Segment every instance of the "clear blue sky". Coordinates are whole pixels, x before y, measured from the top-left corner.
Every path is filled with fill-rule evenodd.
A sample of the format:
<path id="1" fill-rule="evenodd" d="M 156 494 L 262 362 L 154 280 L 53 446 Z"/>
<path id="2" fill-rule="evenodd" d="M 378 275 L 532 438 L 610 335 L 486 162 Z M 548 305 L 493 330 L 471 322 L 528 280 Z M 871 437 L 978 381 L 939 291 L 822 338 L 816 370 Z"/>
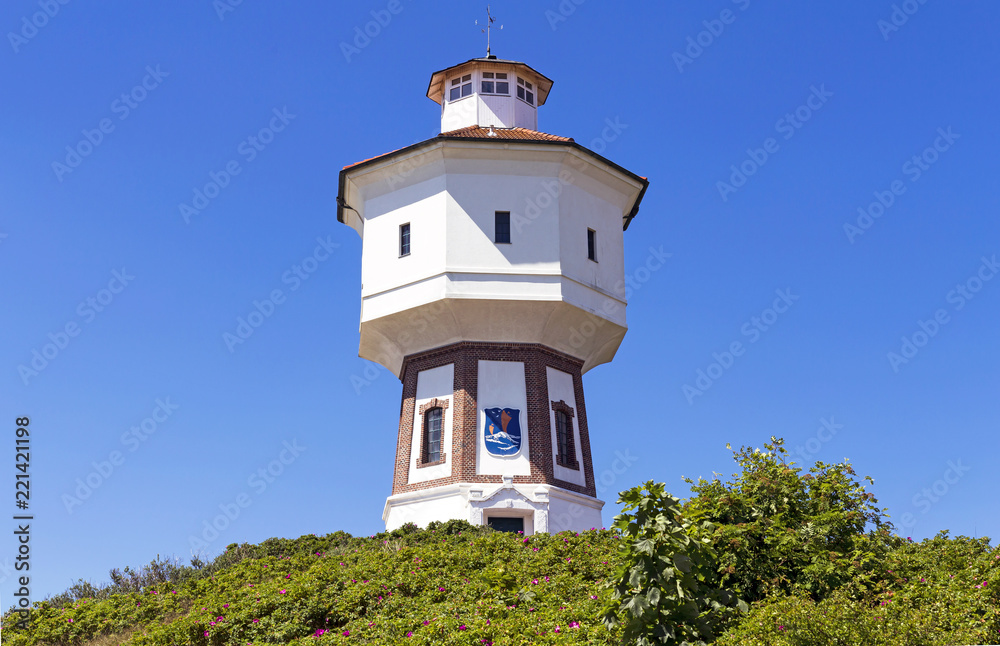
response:
<path id="1" fill-rule="evenodd" d="M 49 18 L 37 0 L 9 0 L 1 8 L 0 114 L 0 427 L 7 449 L 0 563 L 14 564 L 14 418 L 31 417 L 32 578 L 35 599 L 60 591 L 76 578 L 104 581 L 109 568 L 142 564 L 159 554 L 190 558 L 190 539 L 227 504 L 241 513 L 204 551 L 215 555 L 229 543 L 343 530 L 362 535 L 376 533 L 391 483 L 401 387 L 394 376 L 357 358 L 361 240 L 334 216 L 340 167 L 428 138 L 437 132 L 440 108 L 424 96 L 432 72 L 485 53 L 484 6 L 466 2 L 243 3 L 221 13 L 217 3 L 51 2 Z M 1000 280 L 989 265 L 1000 253 L 997 181 L 1000 7 L 987 1 L 903 3 L 893 25 L 893 1 L 767 4 L 756 0 L 623 4 L 493 2 L 504 29 L 493 36 L 494 54 L 528 63 L 556 82 L 538 117 L 542 131 L 573 137 L 652 182 L 639 214 L 626 235 L 626 271 L 636 283 L 629 304 L 629 331 L 616 359 L 584 377 L 594 462 L 610 522 L 617 491 L 653 478 L 683 496 L 682 478 L 734 472 L 726 442 L 759 446 L 776 434 L 810 461 L 850 458 L 898 523 L 909 513 L 901 533 L 919 539 L 946 528 L 967 535 L 1000 535 L 998 454 Z M 285 298 L 244 343 L 228 348 L 222 337 L 279 288 Z M 212 179 L 226 185 L 185 221 L 180 208 Z M 250 477 L 281 456 L 284 443 L 300 447 L 273 481 Z M 68 511 L 66 501 L 88 477 L 100 485 Z M 672 254 L 656 272 L 644 270 L 652 248 Z M 156 413 L 155 432 L 125 435 Z M 0 583 L 5 608 L 11 604 L 12 578 Z M 318 238 L 334 249 L 313 264 Z M 315 271 L 304 281 L 293 273 L 304 262 Z"/>

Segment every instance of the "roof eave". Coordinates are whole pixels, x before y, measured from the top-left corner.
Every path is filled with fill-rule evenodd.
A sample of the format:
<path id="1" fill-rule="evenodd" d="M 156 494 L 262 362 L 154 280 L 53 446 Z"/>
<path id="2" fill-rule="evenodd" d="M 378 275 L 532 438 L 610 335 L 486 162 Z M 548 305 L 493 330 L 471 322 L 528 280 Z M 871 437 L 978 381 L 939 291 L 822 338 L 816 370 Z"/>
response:
<path id="1" fill-rule="evenodd" d="M 641 202 L 649 185 L 648 179 L 640 176 L 574 141 L 526 140 L 521 141 L 483 137 L 471 137 L 453 138 L 439 135 L 386 154 L 346 167 L 340 171 L 337 201 L 337 220 L 344 224 L 343 212 L 345 207 L 354 209 L 344 201 L 347 176 L 352 172 L 374 164 L 383 162 L 426 146 L 445 141 L 480 142 L 495 145 L 517 143 L 529 145 L 569 146 L 602 162 L 639 183 L 641 187 L 628 214 L 623 217 L 623 231 L 627 229 L 638 213 Z"/>

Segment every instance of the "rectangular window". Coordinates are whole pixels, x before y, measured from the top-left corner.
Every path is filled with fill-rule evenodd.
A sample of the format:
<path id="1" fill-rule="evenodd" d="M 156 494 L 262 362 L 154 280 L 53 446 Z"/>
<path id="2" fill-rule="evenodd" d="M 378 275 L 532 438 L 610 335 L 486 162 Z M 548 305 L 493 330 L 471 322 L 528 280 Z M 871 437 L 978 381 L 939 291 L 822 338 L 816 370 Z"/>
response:
<path id="1" fill-rule="evenodd" d="M 467 74 L 463 76 L 452 80 L 450 89 L 449 100 L 452 101 L 469 96 L 472 92 L 472 74 Z"/>
<path id="2" fill-rule="evenodd" d="M 534 98 L 533 85 L 519 77 L 517 79 L 517 97 L 522 100 L 526 101 L 529 105 L 534 105 Z"/>
<path id="3" fill-rule="evenodd" d="M 511 242 L 510 225 L 510 212 L 497 211 L 495 214 L 495 243 L 504 243 L 508 244 Z"/>
<path id="4" fill-rule="evenodd" d="M 507 73 L 493 72 L 483 72 L 481 86 L 481 93 L 487 94 L 509 95 L 509 84 L 507 80 Z"/>
<path id="5" fill-rule="evenodd" d="M 587 234 L 588 257 L 591 261 L 597 262 L 596 253 L 596 232 L 592 229 L 588 229 Z"/>
<path id="6" fill-rule="evenodd" d="M 399 257 L 410 255 L 410 223 L 400 225 L 399 231 Z"/>
<path id="7" fill-rule="evenodd" d="M 562 411 L 556 411 L 555 415 L 557 428 L 557 460 L 559 464 L 564 465 L 569 461 L 569 436 L 570 430 L 567 415 Z"/>
<path id="8" fill-rule="evenodd" d="M 427 412 L 425 432 L 425 450 L 426 462 L 437 462 L 441 460 L 441 449 L 443 408 L 433 408 Z"/>

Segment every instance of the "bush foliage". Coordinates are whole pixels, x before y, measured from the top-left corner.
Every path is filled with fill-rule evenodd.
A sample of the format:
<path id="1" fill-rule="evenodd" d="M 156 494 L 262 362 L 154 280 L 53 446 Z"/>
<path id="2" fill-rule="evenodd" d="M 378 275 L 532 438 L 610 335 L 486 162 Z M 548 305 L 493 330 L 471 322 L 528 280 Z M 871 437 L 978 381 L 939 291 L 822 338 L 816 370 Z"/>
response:
<path id="1" fill-rule="evenodd" d="M 423 530 L 411 525 L 363 539 L 342 532 L 291 539 L 272 538 L 257 545 L 233 544 L 211 562 L 193 558 L 190 567 L 159 558 L 138 569 L 111 570 L 109 583 L 98 587 L 82 580 L 60 595 L 35 604 L 28 629 L 20 629 L 12 611 L 3 618 L 3 641 L 14 646 L 112 644 L 147 646 L 247 644 L 456 644 L 471 645 L 588 643 L 744 646 L 933 646 L 1000 643 L 1000 551 L 985 538 L 949 537 L 946 531 L 919 544 L 894 535 L 887 516 L 848 463 L 815 465 L 806 471 L 789 462 L 781 440 L 772 438 L 762 451 L 744 447 L 733 453 L 740 470 L 730 480 L 690 481 L 692 496 L 683 503 L 653 481 L 621 493 L 622 511 L 611 530 L 531 536 L 500 533 L 460 521 L 433 523 Z"/>

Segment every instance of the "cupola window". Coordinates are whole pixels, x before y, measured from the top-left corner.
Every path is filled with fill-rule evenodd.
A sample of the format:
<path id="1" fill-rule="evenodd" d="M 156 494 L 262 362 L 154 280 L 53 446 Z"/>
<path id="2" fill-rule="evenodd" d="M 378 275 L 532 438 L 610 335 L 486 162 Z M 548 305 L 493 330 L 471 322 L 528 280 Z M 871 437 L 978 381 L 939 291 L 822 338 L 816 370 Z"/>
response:
<path id="1" fill-rule="evenodd" d="M 452 101 L 468 96 L 472 94 L 472 74 L 467 74 L 463 76 L 452 80 L 450 88 L 449 100 Z"/>
<path id="2" fill-rule="evenodd" d="M 534 105 L 534 88 L 532 83 L 526 81 L 518 76 L 517 81 L 517 97 L 522 100 L 526 101 L 529 105 Z"/>
<path id="3" fill-rule="evenodd" d="M 509 95 L 509 85 L 507 73 L 495 72 L 482 72 L 483 79 L 481 83 L 481 92 L 485 94 Z"/>

